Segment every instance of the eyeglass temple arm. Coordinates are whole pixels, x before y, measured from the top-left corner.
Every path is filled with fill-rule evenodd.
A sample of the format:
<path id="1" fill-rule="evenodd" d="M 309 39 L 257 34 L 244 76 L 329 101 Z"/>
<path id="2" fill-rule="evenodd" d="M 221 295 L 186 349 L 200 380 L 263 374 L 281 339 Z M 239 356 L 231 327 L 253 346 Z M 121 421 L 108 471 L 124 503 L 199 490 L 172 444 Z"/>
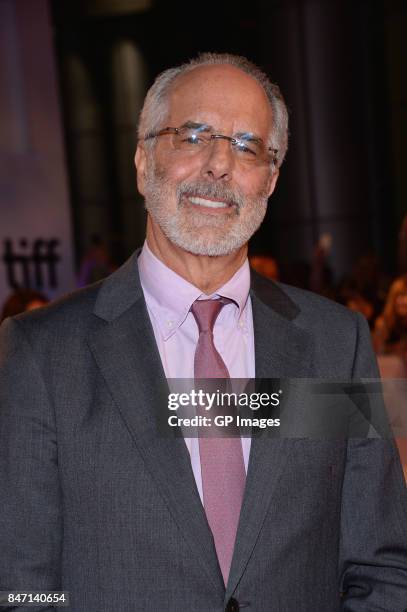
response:
<path id="1" fill-rule="evenodd" d="M 142 140 L 147 140 L 168 133 L 178 133 L 179 129 L 180 128 L 168 127 L 167 127 L 160 130 L 148 133 Z"/>

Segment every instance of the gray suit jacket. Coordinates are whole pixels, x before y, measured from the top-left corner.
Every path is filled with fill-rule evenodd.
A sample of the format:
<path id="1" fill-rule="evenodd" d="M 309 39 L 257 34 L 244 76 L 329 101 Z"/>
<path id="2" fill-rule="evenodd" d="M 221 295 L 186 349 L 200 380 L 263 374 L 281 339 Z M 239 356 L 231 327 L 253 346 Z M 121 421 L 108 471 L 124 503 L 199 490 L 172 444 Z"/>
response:
<path id="1" fill-rule="evenodd" d="M 4 322 L 0 333 L 0 590 L 69 590 L 72 612 L 119 612 L 168 610 L 172 612 L 222 612 L 232 596 L 244 611 L 258 612 L 405 611 L 407 606 L 407 496 L 397 453 L 390 441 L 366 439 L 320 441 L 253 438 L 245 493 L 229 581 L 225 591 L 211 534 L 197 490 L 185 441 L 156 436 L 155 407 L 165 400 L 165 379 L 133 257 L 105 281 L 78 292 L 45 309 Z M 306 377 L 354 379 L 377 376 L 367 328 L 361 317 L 323 298 L 255 277 L 251 293 L 254 320 L 256 377 Z"/>

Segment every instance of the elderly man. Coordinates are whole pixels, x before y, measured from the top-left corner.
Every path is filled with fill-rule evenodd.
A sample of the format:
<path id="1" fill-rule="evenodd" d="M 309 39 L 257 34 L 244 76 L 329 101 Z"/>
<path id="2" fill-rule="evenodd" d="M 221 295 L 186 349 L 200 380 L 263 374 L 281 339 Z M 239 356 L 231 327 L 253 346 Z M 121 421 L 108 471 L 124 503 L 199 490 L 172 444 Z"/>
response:
<path id="1" fill-rule="evenodd" d="M 143 249 L 107 279 L 36 313 L 7 320 L 1 330 L 0 425 L 0 539 L 0 589 L 11 591 L 68 591 L 73 612 L 187 611 L 214 612 L 242 610 L 324 612 L 340 610 L 402 612 L 407 606 L 407 497 L 397 454 L 391 441 L 378 439 L 316 440 L 236 436 L 194 439 L 158 434 L 156 408 L 165 405 L 166 378 L 341 378 L 349 381 L 378 375 L 366 325 L 360 316 L 319 297 L 251 275 L 247 260 L 247 242 L 263 220 L 287 148 L 287 112 L 280 92 L 260 70 L 242 57 L 208 54 L 159 76 L 148 93 L 141 116 L 136 161 L 138 186 L 148 210 L 147 235 Z"/>

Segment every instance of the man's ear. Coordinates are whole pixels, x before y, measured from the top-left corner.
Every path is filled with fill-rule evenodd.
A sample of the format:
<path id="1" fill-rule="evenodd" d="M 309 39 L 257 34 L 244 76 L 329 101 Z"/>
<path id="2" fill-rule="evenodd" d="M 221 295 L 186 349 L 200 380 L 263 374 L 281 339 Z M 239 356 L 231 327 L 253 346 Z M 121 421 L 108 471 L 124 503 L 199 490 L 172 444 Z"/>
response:
<path id="1" fill-rule="evenodd" d="M 137 184 L 138 190 L 141 195 L 144 195 L 144 189 L 146 177 L 147 169 L 147 155 L 145 150 L 143 146 L 139 144 L 137 147 L 134 160 L 135 161 L 135 165 L 137 172 Z"/>
<path id="2" fill-rule="evenodd" d="M 272 194 L 275 188 L 279 174 L 279 170 L 277 167 L 269 179 L 268 188 L 268 196 L 269 198 Z"/>

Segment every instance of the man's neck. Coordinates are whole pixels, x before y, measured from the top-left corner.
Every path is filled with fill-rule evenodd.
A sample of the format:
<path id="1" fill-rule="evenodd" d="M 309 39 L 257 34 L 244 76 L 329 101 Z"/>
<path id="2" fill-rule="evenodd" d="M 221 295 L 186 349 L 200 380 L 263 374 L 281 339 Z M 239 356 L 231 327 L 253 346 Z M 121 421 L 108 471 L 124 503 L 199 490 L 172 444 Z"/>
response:
<path id="1" fill-rule="evenodd" d="M 247 256 L 247 245 L 243 245 L 240 249 L 224 256 L 211 256 L 195 255 L 184 250 L 168 240 L 157 225 L 147 222 L 147 244 L 153 254 L 172 270 L 206 294 L 209 295 L 215 292 L 229 280 L 243 264 Z"/>

